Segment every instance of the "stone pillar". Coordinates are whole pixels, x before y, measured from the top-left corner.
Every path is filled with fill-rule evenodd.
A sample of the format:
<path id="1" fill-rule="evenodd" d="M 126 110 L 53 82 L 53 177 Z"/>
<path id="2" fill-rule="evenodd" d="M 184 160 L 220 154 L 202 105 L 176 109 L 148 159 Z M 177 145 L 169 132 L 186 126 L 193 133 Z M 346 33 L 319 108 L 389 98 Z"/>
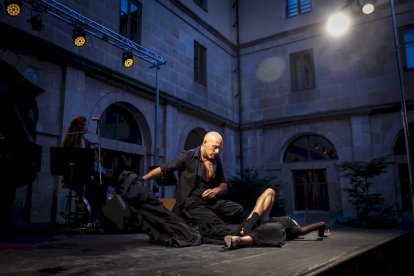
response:
<path id="1" fill-rule="evenodd" d="M 367 114 L 362 116 L 355 116 L 351 118 L 351 133 L 352 137 L 353 149 L 354 160 L 363 161 L 368 161 L 372 159 L 372 151 L 370 127 L 370 118 Z"/>

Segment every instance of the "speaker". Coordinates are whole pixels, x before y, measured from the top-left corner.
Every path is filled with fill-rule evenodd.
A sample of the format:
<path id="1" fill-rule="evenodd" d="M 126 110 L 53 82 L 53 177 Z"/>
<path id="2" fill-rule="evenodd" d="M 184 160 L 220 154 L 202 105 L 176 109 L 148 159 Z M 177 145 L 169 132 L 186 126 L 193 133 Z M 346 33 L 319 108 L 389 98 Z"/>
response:
<path id="1" fill-rule="evenodd" d="M 130 215 L 129 207 L 120 195 L 112 195 L 107 201 L 102 210 L 104 217 L 112 224 L 111 226 L 116 229 L 114 230 L 120 231 L 124 230 L 126 227 L 125 222 L 126 220 Z"/>

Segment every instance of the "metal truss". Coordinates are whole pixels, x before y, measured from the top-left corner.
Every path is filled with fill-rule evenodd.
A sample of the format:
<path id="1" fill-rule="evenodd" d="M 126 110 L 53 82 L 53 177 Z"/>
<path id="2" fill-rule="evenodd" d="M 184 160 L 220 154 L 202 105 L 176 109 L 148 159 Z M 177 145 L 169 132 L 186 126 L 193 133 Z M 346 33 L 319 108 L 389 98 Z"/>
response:
<path id="1" fill-rule="evenodd" d="M 23 0 L 32 6 L 35 11 L 45 12 L 66 22 L 75 27 L 81 27 L 88 33 L 118 48 L 131 53 L 135 56 L 148 62 L 158 68 L 166 63 L 161 56 L 152 52 L 138 44 L 119 34 L 103 26 L 83 15 L 73 10 L 54 0 Z"/>

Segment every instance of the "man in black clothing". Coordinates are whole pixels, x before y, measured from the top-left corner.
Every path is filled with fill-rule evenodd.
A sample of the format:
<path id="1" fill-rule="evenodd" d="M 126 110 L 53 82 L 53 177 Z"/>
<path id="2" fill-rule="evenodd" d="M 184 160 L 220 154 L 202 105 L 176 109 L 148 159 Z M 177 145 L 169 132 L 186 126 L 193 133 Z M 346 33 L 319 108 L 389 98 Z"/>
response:
<path id="1" fill-rule="evenodd" d="M 220 199 L 219 195 L 226 191 L 227 187 L 227 183 L 219 156 L 219 152 L 223 144 L 223 140 L 220 134 L 216 132 L 209 132 L 205 136 L 201 145 L 194 149 L 182 152 L 173 160 L 165 165 L 155 168 L 142 177 L 143 182 L 154 179 L 175 171 L 178 171 L 179 178 L 175 192 L 176 204 L 174 207 L 174 211 L 187 219 L 196 226 L 202 235 L 203 243 L 208 243 L 223 244 L 223 238 L 233 231 L 224 221 L 233 217 L 240 216 L 243 210 L 241 205 L 229 200 Z"/>

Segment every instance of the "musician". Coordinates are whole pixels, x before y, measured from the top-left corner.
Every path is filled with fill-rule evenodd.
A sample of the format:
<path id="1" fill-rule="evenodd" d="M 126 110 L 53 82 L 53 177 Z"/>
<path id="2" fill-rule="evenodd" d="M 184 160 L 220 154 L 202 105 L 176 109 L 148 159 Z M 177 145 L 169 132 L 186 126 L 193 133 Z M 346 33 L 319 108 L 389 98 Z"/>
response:
<path id="1" fill-rule="evenodd" d="M 86 134 L 88 130 L 87 119 L 83 116 L 79 115 L 74 117 L 71 121 L 64 138 L 62 143 L 62 147 L 77 148 L 89 148 L 91 143 L 84 137 L 84 134 Z"/>
<path id="2" fill-rule="evenodd" d="M 98 177 L 92 175 L 82 179 L 79 179 L 76 174 L 83 175 L 80 170 L 84 168 L 74 168 L 75 173 L 71 176 L 67 174 L 63 176 L 65 183 L 73 188 L 79 194 L 79 199 L 78 199 L 90 214 L 89 222 L 97 223 L 98 225 L 102 217 L 102 208 L 105 203 L 107 186 L 106 184 L 101 187 L 97 181 Z M 73 148 L 92 148 L 93 144 L 89 140 L 85 138 L 85 134 L 88 133 L 87 117 L 78 114 L 77 116 L 73 117 L 62 142 L 62 147 Z M 98 168 L 97 168 L 95 173 L 99 173 Z M 99 165 L 97 161 L 94 165 Z"/>

